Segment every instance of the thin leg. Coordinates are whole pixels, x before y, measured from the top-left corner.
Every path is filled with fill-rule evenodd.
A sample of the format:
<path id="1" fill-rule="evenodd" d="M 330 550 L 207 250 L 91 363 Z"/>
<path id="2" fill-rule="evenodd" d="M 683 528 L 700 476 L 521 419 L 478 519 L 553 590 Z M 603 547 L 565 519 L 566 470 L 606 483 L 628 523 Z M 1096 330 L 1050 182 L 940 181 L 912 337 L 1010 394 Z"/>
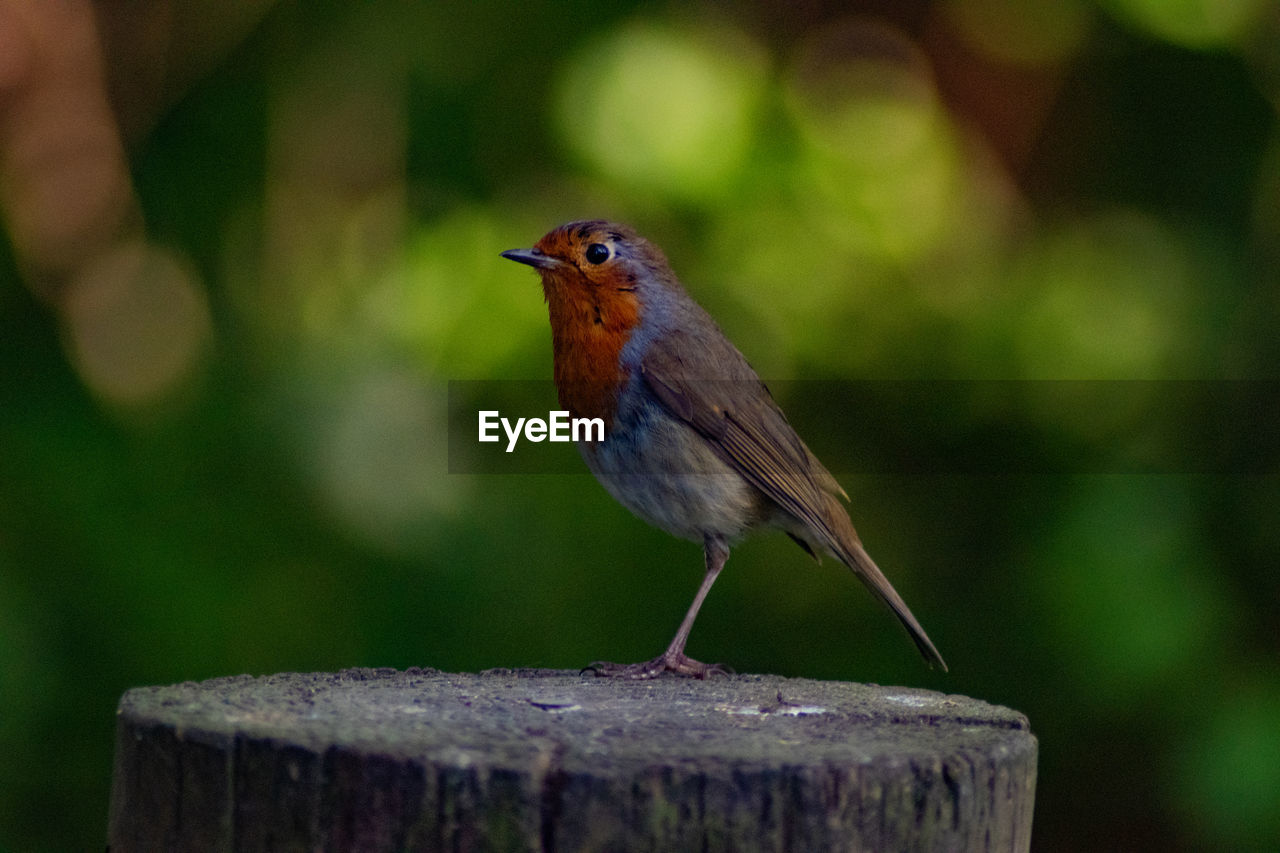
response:
<path id="1" fill-rule="evenodd" d="M 728 549 L 720 540 L 708 539 L 704 547 L 706 570 L 702 583 L 674 638 L 660 659 L 679 660 L 688 660 L 684 654 L 684 649 L 697 615 L 709 591 L 728 558 Z"/>
<path id="2" fill-rule="evenodd" d="M 727 561 L 729 550 L 723 540 L 717 537 L 709 537 L 704 544 L 706 571 L 704 578 L 675 636 L 664 653 L 651 661 L 629 665 L 601 662 L 593 663 L 589 668 L 599 676 L 638 679 L 654 678 L 666 671 L 703 678 L 715 673 L 727 674 L 727 668 L 719 664 L 705 664 L 688 657 L 683 652 L 697 615 L 710 589 Z"/>

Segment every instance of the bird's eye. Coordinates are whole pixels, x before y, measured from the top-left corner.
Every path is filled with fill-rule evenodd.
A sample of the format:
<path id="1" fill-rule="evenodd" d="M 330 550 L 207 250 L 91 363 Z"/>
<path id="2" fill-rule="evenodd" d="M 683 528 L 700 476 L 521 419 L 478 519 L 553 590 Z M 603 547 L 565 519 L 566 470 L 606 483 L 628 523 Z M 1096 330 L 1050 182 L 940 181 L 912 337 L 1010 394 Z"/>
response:
<path id="1" fill-rule="evenodd" d="M 594 265 L 600 264 L 606 261 L 610 256 L 610 250 L 607 245 L 600 243 L 592 243 L 587 248 L 585 252 L 585 257 L 588 262 Z"/>

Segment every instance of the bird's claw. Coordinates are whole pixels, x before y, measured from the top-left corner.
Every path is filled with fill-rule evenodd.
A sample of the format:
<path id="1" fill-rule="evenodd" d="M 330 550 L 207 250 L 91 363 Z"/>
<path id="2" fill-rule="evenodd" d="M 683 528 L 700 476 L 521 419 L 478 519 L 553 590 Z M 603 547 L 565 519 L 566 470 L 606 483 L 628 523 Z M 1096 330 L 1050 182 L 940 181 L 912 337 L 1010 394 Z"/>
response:
<path id="1" fill-rule="evenodd" d="M 734 670 L 723 664 L 708 664 L 697 661 L 683 654 L 675 655 L 664 654 L 652 660 L 633 664 L 622 664 L 602 661 L 594 662 L 583 669 L 584 673 L 590 671 L 598 677 L 644 680 L 657 678 L 667 671 L 680 676 L 705 679 L 713 675 L 732 675 Z"/>

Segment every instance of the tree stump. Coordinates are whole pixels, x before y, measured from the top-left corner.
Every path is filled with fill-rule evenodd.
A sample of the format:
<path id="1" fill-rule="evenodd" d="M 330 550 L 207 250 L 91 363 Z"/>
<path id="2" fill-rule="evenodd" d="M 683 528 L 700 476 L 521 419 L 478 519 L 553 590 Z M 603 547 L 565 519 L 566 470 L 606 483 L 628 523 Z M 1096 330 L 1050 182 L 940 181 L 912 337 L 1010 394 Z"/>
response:
<path id="1" fill-rule="evenodd" d="M 1038 745 L 1023 714 L 973 699 L 916 689 L 752 675 L 626 682 L 561 671 L 504 670 L 462 675 L 416 669 L 240 677 L 129 690 L 120 702 L 109 825 L 110 853 L 168 851 L 702 850 L 1025 851 L 1029 848 Z"/>

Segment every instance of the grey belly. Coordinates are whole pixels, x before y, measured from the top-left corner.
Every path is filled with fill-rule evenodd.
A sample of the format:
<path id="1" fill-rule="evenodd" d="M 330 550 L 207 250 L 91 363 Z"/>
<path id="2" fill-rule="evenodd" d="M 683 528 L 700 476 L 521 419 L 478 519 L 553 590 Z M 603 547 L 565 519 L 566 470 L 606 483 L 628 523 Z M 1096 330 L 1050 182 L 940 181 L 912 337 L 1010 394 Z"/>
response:
<path id="1" fill-rule="evenodd" d="M 617 425 L 604 442 L 579 444 L 585 463 L 610 494 L 639 518 L 673 535 L 699 542 L 713 535 L 731 542 L 770 516 L 767 499 L 718 456 L 705 441 L 684 424 L 647 409 Z"/>

